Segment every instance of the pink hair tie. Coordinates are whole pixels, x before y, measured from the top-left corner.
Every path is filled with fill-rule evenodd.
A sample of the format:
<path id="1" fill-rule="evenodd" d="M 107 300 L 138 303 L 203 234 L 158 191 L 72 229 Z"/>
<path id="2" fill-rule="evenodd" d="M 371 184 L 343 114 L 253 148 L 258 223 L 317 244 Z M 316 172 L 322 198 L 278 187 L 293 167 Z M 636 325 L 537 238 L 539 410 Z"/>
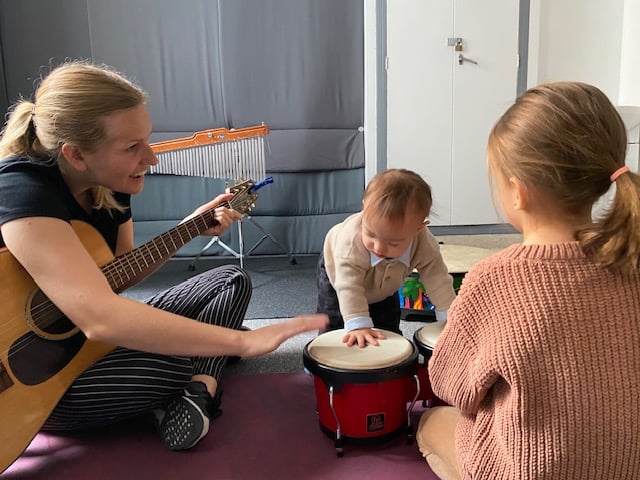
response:
<path id="1" fill-rule="evenodd" d="M 610 176 L 610 180 L 612 183 L 616 181 L 619 176 L 630 171 L 629 167 L 625 165 L 619 168 Z"/>

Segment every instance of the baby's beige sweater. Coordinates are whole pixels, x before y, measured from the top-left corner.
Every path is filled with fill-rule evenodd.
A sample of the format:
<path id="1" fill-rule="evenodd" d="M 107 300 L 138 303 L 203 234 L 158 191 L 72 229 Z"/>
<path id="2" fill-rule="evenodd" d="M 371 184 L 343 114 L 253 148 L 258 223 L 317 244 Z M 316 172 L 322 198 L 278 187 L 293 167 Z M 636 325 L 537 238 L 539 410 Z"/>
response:
<path id="1" fill-rule="evenodd" d="M 640 479 L 640 276 L 622 276 L 598 267 L 584 255 L 576 242 L 544 246 L 515 245 L 477 264 L 466 276 L 458 296 L 449 310 L 449 318 L 429 364 L 432 386 L 438 396 L 461 410 L 464 416 L 457 429 L 456 444 L 464 479 L 533 479 L 566 480 L 599 479 Z"/>
<path id="2" fill-rule="evenodd" d="M 455 297 L 452 278 L 448 273 L 447 268 L 441 255 L 439 245 L 435 237 L 425 228 L 415 236 L 410 248 L 409 265 L 396 260 L 383 260 L 373 268 L 371 264 L 371 255 L 364 245 L 362 239 L 362 212 L 350 216 L 342 222 L 332 227 L 326 235 L 323 251 L 327 276 L 336 291 L 342 316 L 346 322 L 354 318 L 369 316 L 369 305 L 381 301 L 394 294 L 402 285 L 407 275 L 416 270 L 430 300 L 438 310 L 446 311 Z"/>

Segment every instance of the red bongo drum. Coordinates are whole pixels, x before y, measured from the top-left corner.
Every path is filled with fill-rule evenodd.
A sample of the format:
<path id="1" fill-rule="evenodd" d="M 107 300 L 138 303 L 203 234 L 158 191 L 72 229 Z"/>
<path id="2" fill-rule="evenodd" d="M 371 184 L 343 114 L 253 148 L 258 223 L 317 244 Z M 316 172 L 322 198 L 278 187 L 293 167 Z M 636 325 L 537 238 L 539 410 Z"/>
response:
<path id="1" fill-rule="evenodd" d="M 410 413 L 417 398 L 417 393 L 407 408 L 407 385 L 413 376 L 415 384 L 414 390 L 419 388 L 417 373 L 417 351 L 415 345 L 400 335 L 389 331 L 383 331 L 386 338 L 379 340 L 379 346 L 368 346 L 364 348 L 348 347 L 342 340 L 346 330 L 340 329 L 321 334 L 306 345 L 303 351 L 303 365 L 313 375 L 320 427 L 323 432 L 335 441 L 337 455 L 342 457 L 344 441 L 363 443 L 386 440 L 402 432 L 407 432 L 409 444 L 413 442 L 413 430 L 411 426 Z"/>
<path id="2" fill-rule="evenodd" d="M 422 401 L 424 406 L 429 407 L 444 403 L 436 397 L 432 390 L 428 374 L 428 362 L 431 357 L 433 350 L 444 327 L 446 322 L 438 321 L 427 324 L 416 331 L 413 338 L 418 350 L 422 357 L 423 361 L 418 363 L 418 376 L 420 384 L 420 390 L 417 398 Z"/>

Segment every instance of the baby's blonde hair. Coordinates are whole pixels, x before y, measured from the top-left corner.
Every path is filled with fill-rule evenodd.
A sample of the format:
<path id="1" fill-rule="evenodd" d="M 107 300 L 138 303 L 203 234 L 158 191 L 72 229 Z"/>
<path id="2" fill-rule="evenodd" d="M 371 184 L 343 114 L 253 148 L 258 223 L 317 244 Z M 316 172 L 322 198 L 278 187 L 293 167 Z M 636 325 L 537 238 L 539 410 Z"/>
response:
<path id="1" fill-rule="evenodd" d="M 365 219 L 375 216 L 395 221 L 403 221 L 408 212 L 415 213 L 426 219 L 430 212 L 432 205 L 431 188 L 419 174 L 406 169 L 388 169 L 378 174 L 370 181 L 365 190 L 363 200 L 365 207 L 363 213 Z"/>

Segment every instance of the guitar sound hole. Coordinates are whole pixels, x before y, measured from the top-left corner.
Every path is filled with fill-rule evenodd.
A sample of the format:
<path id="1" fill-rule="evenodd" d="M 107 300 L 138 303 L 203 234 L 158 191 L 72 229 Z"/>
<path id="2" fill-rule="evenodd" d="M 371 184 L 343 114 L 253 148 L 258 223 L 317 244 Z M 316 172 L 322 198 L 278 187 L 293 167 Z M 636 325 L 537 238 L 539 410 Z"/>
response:
<path id="1" fill-rule="evenodd" d="M 50 335 L 62 335 L 66 333 L 70 333 L 76 329 L 75 325 L 47 298 L 41 290 L 37 290 L 32 297 L 30 307 L 30 315 L 26 316 L 32 320 L 35 331 Z"/>

